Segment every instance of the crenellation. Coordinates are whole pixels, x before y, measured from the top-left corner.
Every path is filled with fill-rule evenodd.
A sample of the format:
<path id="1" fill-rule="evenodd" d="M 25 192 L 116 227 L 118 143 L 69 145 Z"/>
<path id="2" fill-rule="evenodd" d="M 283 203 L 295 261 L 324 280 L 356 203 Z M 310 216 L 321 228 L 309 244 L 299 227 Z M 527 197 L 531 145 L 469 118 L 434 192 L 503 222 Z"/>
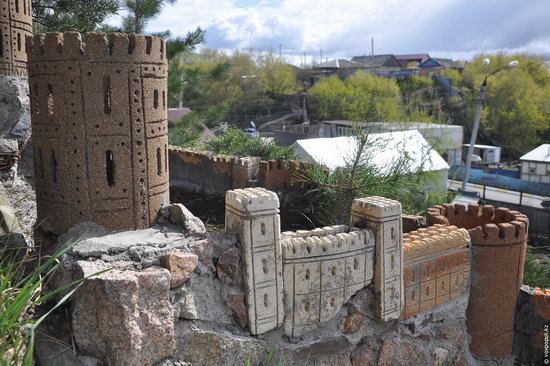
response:
<path id="1" fill-rule="evenodd" d="M 68 32 L 64 33 L 56 33 L 38 34 L 27 37 L 27 56 L 35 61 L 72 61 L 87 60 L 91 62 L 110 62 L 136 64 L 164 65 L 166 60 L 166 51 L 163 40 L 158 37 L 139 35 L 132 35 L 121 33 L 87 33 Z"/>

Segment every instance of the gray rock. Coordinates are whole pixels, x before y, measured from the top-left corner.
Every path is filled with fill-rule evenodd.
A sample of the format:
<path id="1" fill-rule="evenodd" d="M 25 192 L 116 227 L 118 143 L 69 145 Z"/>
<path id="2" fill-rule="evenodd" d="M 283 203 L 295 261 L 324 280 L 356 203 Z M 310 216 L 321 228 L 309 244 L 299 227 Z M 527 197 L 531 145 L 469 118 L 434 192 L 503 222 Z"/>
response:
<path id="1" fill-rule="evenodd" d="M 198 218 L 191 213 L 185 206 L 181 204 L 175 203 L 161 209 L 162 213 L 160 214 L 164 217 L 167 217 L 171 223 L 183 227 L 187 234 L 198 234 L 205 233 L 206 229 L 204 223 Z M 168 213 L 167 215 L 166 210 Z"/>
<path id="2" fill-rule="evenodd" d="M 207 273 L 200 275 L 195 273 L 189 280 L 180 287 L 173 291 L 174 302 L 176 309 L 176 314 L 179 314 L 182 318 L 200 320 L 212 322 L 220 324 L 232 324 L 231 311 L 226 304 L 222 294 L 222 284 L 213 273 Z"/>
<path id="3" fill-rule="evenodd" d="M 13 139 L 5 139 L 1 138 L 0 141 L 0 153 L 6 153 L 10 154 L 15 153 L 18 151 L 18 144 L 17 140 Z"/>
<path id="4" fill-rule="evenodd" d="M 31 133 L 30 108 L 28 93 L 28 84 L 27 80 L 19 77 L 7 76 L 0 76 L 0 138 L 8 138 L 17 140 L 20 144 L 25 144 L 30 137 Z"/>
<path id="5" fill-rule="evenodd" d="M 81 353 L 106 360 L 108 364 L 125 366 L 136 365 L 153 365 L 171 356 L 175 346 L 173 309 L 169 298 L 170 276 L 168 270 L 156 267 L 141 271 L 120 270 L 116 269 L 87 279 L 73 298 L 73 309 L 72 313 L 74 338 L 78 348 Z M 105 263 L 79 261 L 76 265 L 81 276 L 86 277 L 97 273 L 105 268 Z"/>
<path id="6" fill-rule="evenodd" d="M 158 227 L 142 230 L 112 233 L 94 223 L 83 223 L 72 228 L 58 239 L 60 244 L 73 244 L 71 254 L 78 258 L 99 258 L 107 262 L 118 261 L 132 261 L 140 263 L 144 268 L 160 264 L 159 257 L 165 254 L 178 250 L 189 251 L 189 245 L 195 239 L 187 238 L 180 231 L 168 231 L 163 228 Z"/>
<path id="7" fill-rule="evenodd" d="M 208 366 L 231 365 L 245 365 L 249 356 L 252 365 L 258 365 L 265 361 L 267 355 L 266 348 L 266 342 L 260 339 L 253 337 L 235 335 L 225 330 L 217 329 L 209 329 L 200 324 L 195 324 L 192 322 L 178 322 L 176 329 L 177 348 L 176 352 L 176 356 L 185 361 L 193 365 Z"/>

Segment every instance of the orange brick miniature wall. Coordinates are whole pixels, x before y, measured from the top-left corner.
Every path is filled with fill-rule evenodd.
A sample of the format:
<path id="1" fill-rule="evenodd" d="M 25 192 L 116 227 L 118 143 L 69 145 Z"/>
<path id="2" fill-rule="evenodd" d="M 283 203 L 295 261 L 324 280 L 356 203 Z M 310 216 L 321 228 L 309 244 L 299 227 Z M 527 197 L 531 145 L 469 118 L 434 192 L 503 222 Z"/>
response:
<path id="1" fill-rule="evenodd" d="M 76 223 L 92 221 L 111 229 L 121 230 L 146 228 L 154 223 L 161 205 L 169 200 L 167 114 L 167 69 L 165 44 L 161 38 L 137 35 L 90 33 L 82 37 L 78 32 L 40 34 L 27 39 L 28 64 L 37 200 L 38 222 L 48 221 L 53 232 L 60 235 Z"/>
<path id="2" fill-rule="evenodd" d="M 436 225 L 426 229 L 421 229 L 403 235 L 405 306 L 403 316 L 407 318 L 458 297 L 468 288 L 470 276 L 470 258 L 469 237 L 467 231 L 453 226 Z"/>
<path id="3" fill-rule="evenodd" d="M 467 324 L 471 339 L 471 351 L 477 358 L 504 358 L 512 353 L 515 310 L 518 296 L 522 283 L 528 228 L 528 218 L 521 213 L 503 208 L 496 209 L 492 206 L 465 205 L 449 205 L 435 206 L 428 210 L 428 224 L 449 224 L 468 229 L 472 245 L 472 280 L 467 315 Z"/>

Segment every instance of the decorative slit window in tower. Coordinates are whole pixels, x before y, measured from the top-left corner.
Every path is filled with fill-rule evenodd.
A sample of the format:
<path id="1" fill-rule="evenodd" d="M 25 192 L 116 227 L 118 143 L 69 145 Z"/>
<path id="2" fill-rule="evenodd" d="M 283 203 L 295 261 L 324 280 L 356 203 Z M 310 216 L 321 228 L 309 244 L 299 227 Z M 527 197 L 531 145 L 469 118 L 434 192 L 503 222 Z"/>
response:
<path id="1" fill-rule="evenodd" d="M 40 114 L 39 101 L 39 96 L 38 85 L 36 84 L 34 84 L 34 93 L 33 97 L 34 113 L 36 114 Z"/>
<path id="2" fill-rule="evenodd" d="M 40 178 L 44 178 L 44 173 L 43 158 L 43 154 L 41 149 L 38 149 L 38 162 L 39 168 Z"/>
<path id="3" fill-rule="evenodd" d="M 47 108 L 48 106 L 48 115 L 52 116 L 54 113 L 54 100 L 53 93 L 54 95 L 53 86 L 50 82 L 47 87 L 48 89 L 48 100 L 47 98 L 48 103 Z"/>
<path id="4" fill-rule="evenodd" d="M 163 171 L 162 166 L 163 168 L 162 162 L 162 158 L 161 147 L 157 148 L 157 172 L 158 176 L 161 176 Z"/>
<path id="5" fill-rule="evenodd" d="M 168 171 L 168 148 L 166 144 L 165 147 L 165 162 L 164 160 L 165 166 L 165 173 L 169 172 Z"/>
<path id="6" fill-rule="evenodd" d="M 51 168 L 52 180 L 56 185 L 57 183 L 57 162 L 55 152 L 52 148 L 51 153 Z"/>
<path id="7" fill-rule="evenodd" d="M 20 10 L 20 6 L 19 1 L 21 0 L 15 0 L 15 10 L 18 14 Z"/>
<path id="8" fill-rule="evenodd" d="M 115 184 L 115 166 L 114 157 L 112 151 L 108 150 L 106 152 L 106 176 L 107 182 L 109 187 L 113 187 Z"/>
<path id="9" fill-rule="evenodd" d="M 159 94 L 158 90 L 155 89 L 153 93 L 153 105 L 154 109 L 158 109 L 159 105 Z"/>
<path id="10" fill-rule="evenodd" d="M 104 113 L 108 115 L 110 115 L 112 110 L 112 92 L 110 76 L 104 76 L 103 79 L 103 93 L 104 109 Z"/>
<path id="11" fill-rule="evenodd" d="M 3 40 L 3 33 L 1 29 L 0 30 L 0 58 L 3 58 L 4 57 Z"/>
<path id="12" fill-rule="evenodd" d="M 163 110 L 166 110 L 167 103 L 166 100 L 166 92 L 164 89 L 162 92 L 162 96 L 163 102 L 162 100 L 163 106 Z"/>
<path id="13" fill-rule="evenodd" d="M 17 33 L 17 47 L 19 52 L 23 51 L 22 50 L 22 42 L 21 33 Z"/>

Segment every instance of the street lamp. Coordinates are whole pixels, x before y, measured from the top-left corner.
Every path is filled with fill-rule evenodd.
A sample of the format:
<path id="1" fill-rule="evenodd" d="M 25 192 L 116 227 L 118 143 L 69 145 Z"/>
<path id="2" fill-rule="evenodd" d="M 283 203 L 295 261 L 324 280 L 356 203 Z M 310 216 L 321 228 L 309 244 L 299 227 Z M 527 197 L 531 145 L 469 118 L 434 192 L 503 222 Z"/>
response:
<path id="1" fill-rule="evenodd" d="M 470 171 L 475 142 L 476 142 L 482 109 L 486 98 L 487 83 L 487 79 L 491 76 L 505 69 L 512 68 L 518 66 L 519 62 L 517 60 L 513 60 L 503 67 L 485 76 L 484 80 L 480 87 L 480 93 L 477 99 L 476 111 L 472 133 L 468 150 L 465 175 L 463 180 L 462 189 L 464 191 L 466 190 Z M 484 59 L 483 63 L 486 65 L 489 63 L 489 59 Z"/>

